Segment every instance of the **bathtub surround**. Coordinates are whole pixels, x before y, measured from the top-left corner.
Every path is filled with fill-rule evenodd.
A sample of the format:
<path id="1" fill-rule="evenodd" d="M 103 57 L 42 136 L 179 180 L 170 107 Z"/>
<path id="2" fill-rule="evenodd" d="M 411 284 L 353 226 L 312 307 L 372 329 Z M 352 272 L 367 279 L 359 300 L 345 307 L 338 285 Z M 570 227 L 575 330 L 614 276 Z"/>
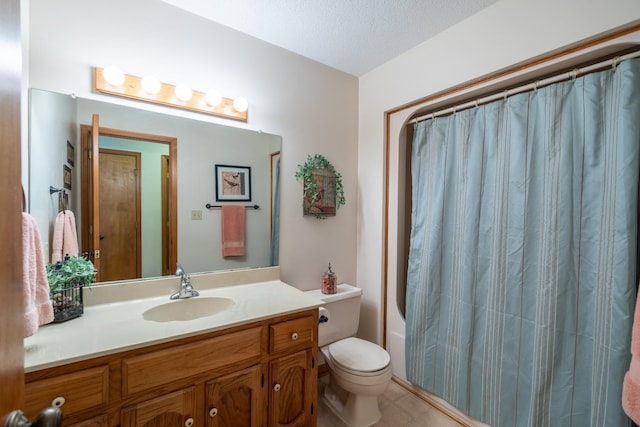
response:
<path id="1" fill-rule="evenodd" d="M 630 328 L 635 300 L 637 208 L 640 126 L 640 60 L 630 59 L 613 69 L 588 75 L 416 125 L 412 155 L 413 205 L 407 293 L 407 374 L 410 381 L 438 395 L 466 413 L 494 427 L 532 426 L 629 426 L 621 405 L 622 378 L 628 366 Z"/>

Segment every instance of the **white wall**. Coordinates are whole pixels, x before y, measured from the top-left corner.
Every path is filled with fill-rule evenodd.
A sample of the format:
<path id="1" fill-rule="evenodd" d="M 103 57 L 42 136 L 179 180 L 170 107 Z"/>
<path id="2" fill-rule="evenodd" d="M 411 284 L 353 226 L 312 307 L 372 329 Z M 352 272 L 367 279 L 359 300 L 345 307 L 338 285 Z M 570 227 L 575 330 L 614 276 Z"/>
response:
<path id="1" fill-rule="evenodd" d="M 29 178 L 29 184 L 34 191 L 25 192 L 28 196 L 29 211 L 38 224 L 40 235 L 43 240 L 43 251 L 47 264 L 51 259 L 50 249 L 52 243 L 53 229 L 56 217 L 60 209 L 60 193 L 50 194 L 49 189 L 50 185 L 59 189 L 64 188 L 63 173 L 63 165 L 73 168 L 67 161 L 67 140 L 76 148 L 74 152 L 76 162 L 78 145 L 76 123 L 76 102 L 69 97 L 61 99 L 46 92 L 35 91 L 30 94 L 31 103 L 41 106 L 42 108 L 29 108 L 29 119 L 31 123 L 31 134 L 23 141 L 29 141 L 28 145 L 33 154 L 29 159 L 28 166 L 31 171 Z M 79 193 L 76 180 L 72 178 L 72 190 L 65 190 L 69 198 L 68 209 L 75 210 L 77 206 L 75 195 Z M 47 114 L 41 113 L 48 110 Z"/>
<path id="2" fill-rule="evenodd" d="M 640 19 L 640 2 L 635 0 L 501 0 L 488 8 L 383 65 L 360 78 L 359 87 L 358 196 L 357 283 L 364 291 L 360 336 L 382 342 L 383 263 L 384 211 L 385 112 L 480 77 L 545 54 Z"/>
<path id="3" fill-rule="evenodd" d="M 158 0 L 55 0 L 29 0 L 29 86 L 64 93 L 75 93 L 79 96 L 137 106 L 142 104 L 92 92 L 92 67 L 114 65 L 133 75 L 153 74 L 166 83 L 188 82 L 194 89 L 204 91 L 215 85 L 225 97 L 245 96 L 249 101 L 248 124 L 172 109 L 143 104 L 147 109 L 281 135 L 282 139 L 280 260 L 282 279 L 302 289 L 318 287 L 327 263 L 331 262 L 341 281 L 355 282 L 356 268 L 357 82 L 356 78 L 190 14 Z M 298 166 L 305 161 L 307 155 L 315 153 L 325 155 L 343 176 L 347 205 L 340 208 L 336 217 L 321 221 L 301 215 L 302 184 L 293 178 Z M 190 200 L 187 192 L 178 196 L 187 210 L 201 203 Z"/>

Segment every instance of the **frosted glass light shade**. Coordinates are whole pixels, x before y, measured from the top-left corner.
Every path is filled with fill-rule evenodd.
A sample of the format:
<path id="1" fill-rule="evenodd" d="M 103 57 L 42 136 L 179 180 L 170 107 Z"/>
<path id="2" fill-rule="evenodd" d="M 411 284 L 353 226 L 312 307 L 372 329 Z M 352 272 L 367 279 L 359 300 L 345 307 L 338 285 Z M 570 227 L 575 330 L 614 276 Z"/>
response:
<path id="1" fill-rule="evenodd" d="M 182 101 L 186 102 L 186 101 L 190 100 L 193 94 L 191 88 L 188 86 L 184 84 L 180 84 L 175 87 L 175 91 L 176 97 Z"/>
<path id="2" fill-rule="evenodd" d="M 233 99 L 222 96 L 216 89 L 209 92 L 201 92 L 184 85 L 175 86 L 172 84 L 160 82 L 157 78 L 151 76 L 141 77 L 125 74 L 118 70 L 94 67 L 94 88 L 97 92 L 124 97 L 137 100 L 194 111 L 205 114 L 247 122 L 248 101 L 244 98 Z M 112 82 L 108 82 L 105 76 L 111 75 L 120 76 L 115 78 L 109 77 Z M 119 86 L 115 84 L 122 82 Z"/>
<path id="3" fill-rule="evenodd" d="M 115 86 L 119 86 L 123 84 L 125 80 L 125 76 L 123 72 L 118 68 L 114 66 L 109 66 L 103 69 L 103 75 L 104 78 L 110 85 Z"/>
<path id="4" fill-rule="evenodd" d="M 221 104 L 222 102 L 222 96 L 219 91 L 215 90 L 212 90 L 207 92 L 205 97 L 206 101 L 209 106 L 215 107 Z"/>
<path id="5" fill-rule="evenodd" d="M 155 95 L 160 91 L 161 87 L 161 83 L 156 77 L 152 76 L 146 76 L 141 79 L 141 84 L 144 91 L 151 95 Z"/>
<path id="6" fill-rule="evenodd" d="M 241 97 L 236 97 L 233 102 L 234 109 L 239 112 L 243 112 L 247 111 L 248 107 L 248 102 L 245 98 Z"/>

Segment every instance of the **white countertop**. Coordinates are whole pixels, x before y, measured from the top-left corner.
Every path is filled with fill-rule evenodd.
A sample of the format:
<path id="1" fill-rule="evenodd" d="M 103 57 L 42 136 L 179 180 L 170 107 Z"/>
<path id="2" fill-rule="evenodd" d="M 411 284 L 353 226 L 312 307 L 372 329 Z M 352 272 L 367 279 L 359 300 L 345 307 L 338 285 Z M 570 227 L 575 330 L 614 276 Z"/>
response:
<path id="1" fill-rule="evenodd" d="M 149 308 L 170 302 L 168 293 L 161 296 L 96 304 L 85 306 L 84 313 L 81 317 L 62 323 L 44 325 L 32 336 L 24 339 L 25 353 L 25 372 L 29 372 L 105 355 L 244 324 L 271 317 L 300 311 L 322 305 L 321 301 L 279 280 L 272 280 L 261 282 L 209 288 L 199 288 L 195 281 L 191 280 L 201 297 L 215 296 L 231 298 L 236 304 L 220 313 L 198 319 L 183 321 L 156 322 L 143 319 L 142 313 Z M 92 293 L 90 289 L 85 291 L 85 295 Z"/>

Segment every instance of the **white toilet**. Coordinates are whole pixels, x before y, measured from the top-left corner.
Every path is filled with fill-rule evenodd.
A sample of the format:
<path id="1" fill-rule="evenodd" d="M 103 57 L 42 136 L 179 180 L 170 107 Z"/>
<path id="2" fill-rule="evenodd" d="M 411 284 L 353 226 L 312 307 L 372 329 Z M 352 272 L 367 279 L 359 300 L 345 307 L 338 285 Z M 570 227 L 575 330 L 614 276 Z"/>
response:
<path id="1" fill-rule="evenodd" d="M 351 427 L 366 427 L 376 423 L 381 417 L 377 397 L 384 392 L 392 377 L 392 371 L 389 354 L 381 347 L 373 343 L 354 337 L 358 328 L 362 290 L 347 284 L 339 284 L 336 294 L 328 295 L 322 294 L 320 289 L 306 292 L 325 303 L 320 309 L 319 340 L 320 358 L 326 362 L 330 371 L 330 382 L 325 388 L 323 399 L 329 408 L 344 422 Z"/>

